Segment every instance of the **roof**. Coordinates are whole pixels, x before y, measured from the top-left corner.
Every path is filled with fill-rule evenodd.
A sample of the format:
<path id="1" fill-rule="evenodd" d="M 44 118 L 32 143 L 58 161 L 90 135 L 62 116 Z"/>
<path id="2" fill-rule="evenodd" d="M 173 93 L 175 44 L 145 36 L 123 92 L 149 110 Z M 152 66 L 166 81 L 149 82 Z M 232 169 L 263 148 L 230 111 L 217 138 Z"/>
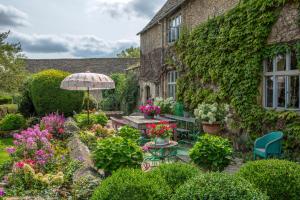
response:
<path id="1" fill-rule="evenodd" d="M 86 59 L 25 59 L 25 66 L 29 72 L 34 73 L 44 70 L 49 69 L 56 69 L 70 72 L 71 73 L 77 73 L 89 71 L 96 73 L 100 73 L 102 74 L 109 75 L 113 73 L 119 73 L 126 72 L 127 68 L 133 65 L 138 65 L 140 61 L 139 58 L 90 58 Z"/>
<path id="2" fill-rule="evenodd" d="M 138 33 L 138 35 L 146 31 L 152 27 L 156 24 L 162 19 L 164 18 L 169 14 L 175 10 L 182 4 L 187 0 L 167 0 L 167 1 L 163 6 L 156 14 L 152 19 L 146 26 L 143 30 Z"/>

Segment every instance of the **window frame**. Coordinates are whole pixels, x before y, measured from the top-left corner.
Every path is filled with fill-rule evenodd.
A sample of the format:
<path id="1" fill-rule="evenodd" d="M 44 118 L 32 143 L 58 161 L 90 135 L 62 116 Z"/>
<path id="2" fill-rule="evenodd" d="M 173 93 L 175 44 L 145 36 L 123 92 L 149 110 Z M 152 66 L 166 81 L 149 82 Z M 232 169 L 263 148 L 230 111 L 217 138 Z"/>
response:
<path id="1" fill-rule="evenodd" d="M 171 18 L 168 20 L 168 24 L 167 28 L 168 28 L 167 34 L 167 38 L 168 44 L 171 44 L 175 42 L 179 39 L 180 35 L 180 31 L 182 23 L 182 17 L 181 13 L 180 13 L 175 16 Z M 173 34 L 175 34 L 174 37 L 173 39 Z"/>
<path id="2" fill-rule="evenodd" d="M 273 71 L 271 72 L 267 72 L 267 60 L 264 60 L 263 65 L 263 106 L 268 109 L 285 110 L 296 111 L 300 111 L 300 70 L 298 69 L 291 70 L 291 58 L 292 52 L 288 51 L 285 53 L 280 53 L 284 55 L 285 55 L 286 66 L 286 70 L 284 71 L 277 71 L 277 62 L 278 56 L 281 54 L 277 54 L 273 59 L 271 59 L 272 63 L 272 67 Z M 299 103 L 298 108 L 289 108 L 288 105 L 289 105 L 290 81 L 292 76 L 298 76 L 299 78 L 299 89 L 298 87 L 299 93 Z M 279 76 L 284 76 L 285 84 L 285 106 L 283 107 L 279 107 L 278 104 L 278 82 L 277 80 Z M 272 103 L 273 107 L 268 107 L 267 98 L 267 77 L 273 77 L 273 101 Z"/>
<path id="3" fill-rule="evenodd" d="M 176 93 L 177 85 L 176 87 L 177 80 L 179 76 L 178 72 L 175 70 L 171 71 L 170 70 L 167 74 L 167 96 L 168 98 L 170 97 L 174 97 L 172 98 L 176 99 Z M 170 91 L 170 88 L 172 88 L 172 91 Z"/>

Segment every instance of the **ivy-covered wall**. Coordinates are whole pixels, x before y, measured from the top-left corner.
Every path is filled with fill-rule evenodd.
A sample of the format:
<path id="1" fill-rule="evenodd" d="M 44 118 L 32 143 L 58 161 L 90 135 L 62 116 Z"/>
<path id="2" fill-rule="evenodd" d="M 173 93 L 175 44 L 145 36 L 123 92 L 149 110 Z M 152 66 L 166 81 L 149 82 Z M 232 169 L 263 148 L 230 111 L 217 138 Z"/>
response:
<path id="1" fill-rule="evenodd" d="M 288 1 L 286 0 L 242 0 L 237 6 L 223 15 L 213 18 L 195 28 L 191 32 L 185 31 L 176 45 L 176 49 L 179 59 L 182 63 L 178 70 L 183 74 L 177 84 L 177 94 L 178 100 L 182 101 L 191 112 L 200 102 L 227 102 L 233 107 L 236 113 L 237 125 L 244 130 L 258 133 L 263 131 L 263 126 L 266 125 L 271 114 L 262 108 L 258 99 L 263 69 L 262 64 L 265 57 L 274 55 L 286 47 L 294 47 L 297 45 L 283 44 L 269 46 L 267 42 L 275 23 L 276 23 L 283 8 L 288 3 L 299 5 L 299 0 Z M 275 122 L 279 117 L 271 111 L 273 119 L 269 119 Z"/>

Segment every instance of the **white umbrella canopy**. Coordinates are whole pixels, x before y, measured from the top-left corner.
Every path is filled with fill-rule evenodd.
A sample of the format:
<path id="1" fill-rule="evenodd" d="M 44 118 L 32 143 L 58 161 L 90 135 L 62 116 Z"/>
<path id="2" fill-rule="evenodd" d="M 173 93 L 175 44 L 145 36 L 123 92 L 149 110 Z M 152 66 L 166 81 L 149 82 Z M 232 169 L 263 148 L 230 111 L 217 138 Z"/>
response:
<path id="1" fill-rule="evenodd" d="M 65 78 L 61 83 L 61 84 L 60 88 L 67 90 L 77 90 L 81 91 L 92 90 L 102 90 L 113 89 L 115 88 L 115 84 L 113 80 L 110 77 L 103 74 L 99 74 L 88 72 L 84 73 L 80 73 L 72 74 Z"/>
<path id="2" fill-rule="evenodd" d="M 89 72 L 72 74 L 65 78 L 61 83 L 60 87 L 61 89 L 70 90 L 87 91 L 88 93 L 88 105 L 87 103 L 88 122 L 89 124 L 89 96 L 90 90 L 104 90 L 113 89 L 115 88 L 115 84 L 113 80 L 108 76 L 101 74 L 92 73 L 88 71 Z"/>

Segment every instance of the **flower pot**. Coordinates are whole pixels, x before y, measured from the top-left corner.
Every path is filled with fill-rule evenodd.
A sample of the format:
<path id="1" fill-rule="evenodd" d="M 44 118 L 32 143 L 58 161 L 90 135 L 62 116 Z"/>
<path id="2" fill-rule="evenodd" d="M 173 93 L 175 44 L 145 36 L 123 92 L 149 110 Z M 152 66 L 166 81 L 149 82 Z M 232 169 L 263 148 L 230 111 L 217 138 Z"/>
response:
<path id="1" fill-rule="evenodd" d="M 156 145 L 160 146 L 167 145 L 170 143 L 170 138 L 166 138 L 156 137 L 155 140 L 155 145 Z"/>
<path id="2" fill-rule="evenodd" d="M 206 133 L 213 134 L 217 134 L 221 132 L 221 123 L 217 122 L 211 124 L 207 122 L 202 122 L 203 131 Z"/>
<path id="3" fill-rule="evenodd" d="M 154 119 L 154 114 L 152 115 L 144 114 L 144 118 L 147 119 Z"/>

